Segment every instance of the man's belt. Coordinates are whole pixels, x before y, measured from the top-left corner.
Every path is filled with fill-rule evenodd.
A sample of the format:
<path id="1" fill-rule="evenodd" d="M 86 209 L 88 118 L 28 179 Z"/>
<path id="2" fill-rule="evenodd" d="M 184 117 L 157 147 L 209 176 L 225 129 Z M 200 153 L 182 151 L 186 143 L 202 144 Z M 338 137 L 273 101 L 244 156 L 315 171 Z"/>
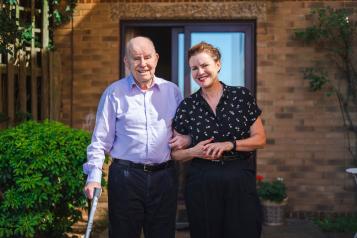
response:
<path id="1" fill-rule="evenodd" d="M 136 163 L 126 160 L 119 159 L 113 158 L 113 163 L 114 163 L 127 166 L 128 167 L 139 169 L 140 169 L 146 172 L 153 172 L 158 171 L 163 169 L 168 168 L 172 166 L 174 162 L 173 160 L 169 160 L 165 162 L 158 164 L 146 164 Z"/>

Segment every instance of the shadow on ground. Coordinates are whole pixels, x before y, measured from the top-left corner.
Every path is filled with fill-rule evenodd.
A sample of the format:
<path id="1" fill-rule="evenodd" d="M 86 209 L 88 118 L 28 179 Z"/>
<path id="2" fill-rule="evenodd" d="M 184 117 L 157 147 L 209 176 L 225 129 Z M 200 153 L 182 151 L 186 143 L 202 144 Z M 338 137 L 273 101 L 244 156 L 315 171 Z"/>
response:
<path id="1" fill-rule="evenodd" d="M 263 226 L 263 232 L 261 238 L 353 238 L 354 234 L 352 233 L 325 233 L 321 231 L 318 227 L 308 220 L 294 219 L 287 219 L 286 224 L 281 226 Z M 191 238 L 187 229 L 186 229 L 176 231 L 176 238 Z M 108 238 L 108 231 L 106 228 L 103 232 L 94 234 L 91 238 Z"/>

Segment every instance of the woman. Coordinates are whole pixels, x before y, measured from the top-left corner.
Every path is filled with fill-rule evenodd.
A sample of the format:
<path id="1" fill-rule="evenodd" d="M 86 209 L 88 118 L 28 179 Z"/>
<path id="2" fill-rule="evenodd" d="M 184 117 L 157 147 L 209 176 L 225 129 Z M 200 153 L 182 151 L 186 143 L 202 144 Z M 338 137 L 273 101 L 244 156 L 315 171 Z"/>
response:
<path id="1" fill-rule="evenodd" d="M 192 160 L 187 170 L 186 189 L 186 204 L 190 226 L 191 238 L 259 238 L 261 231 L 261 208 L 256 191 L 254 166 L 251 166 L 250 158 L 254 150 L 264 147 L 266 140 L 264 129 L 260 116 L 261 112 L 249 90 L 243 87 L 236 87 L 228 86 L 219 81 L 218 75 L 221 68 L 221 55 L 218 49 L 207 43 L 201 42 L 191 48 L 188 52 L 188 58 L 192 76 L 196 83 L 200 86 L 200 90 L 183 100 L 177 110 L 173 124 L 176 133 L 190 135 L 192 139 L 192 147 L 187 149 L 172 151 L 172 157 L 176 160 L 184 161 Z"/>

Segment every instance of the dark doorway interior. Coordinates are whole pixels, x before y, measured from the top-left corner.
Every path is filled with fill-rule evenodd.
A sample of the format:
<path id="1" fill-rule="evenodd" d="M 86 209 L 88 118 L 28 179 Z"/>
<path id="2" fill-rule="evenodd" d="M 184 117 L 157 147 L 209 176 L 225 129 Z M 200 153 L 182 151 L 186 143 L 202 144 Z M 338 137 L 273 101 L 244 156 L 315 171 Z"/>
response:
<path id="1" fill-rule="evenodd" d="M 136 27 L 128 28 L 128 31 L 135 32 L 135 36 L 145 36 L 150 38 L 154 43 L 156 50 L 159 55 L 159 61 L 157 66 L 155 75 L 159 77 L 163 78 L 169 81 L 172 81 L 171 76 L 171 57 L 172 59 L 171 52 L 171 27 L 150 27 L 146 26 L 144 27 Z"/>

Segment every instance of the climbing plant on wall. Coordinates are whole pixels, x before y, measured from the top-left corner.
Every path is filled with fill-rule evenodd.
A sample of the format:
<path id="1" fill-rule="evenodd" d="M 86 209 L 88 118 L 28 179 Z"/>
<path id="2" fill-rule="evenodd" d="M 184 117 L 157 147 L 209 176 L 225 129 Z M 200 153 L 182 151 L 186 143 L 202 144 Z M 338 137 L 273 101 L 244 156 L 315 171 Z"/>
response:
<path id="1" fill-rule="evenodd" d="M 353 19 L 357 16 L 351 16 L 351 13 L 346 9 L 334 9 L 326 6 L 325 8 L 315 9 L 311 11 L 312 19 L 312 25 L 304 29 L 296 30 L 295 34 L 296 40 L 303 42 L 307 46 L 313 46 L 326 53 L 328 60 L 333 63 L 322 66 L 314 65 L 303 70 L 304 79 L 308 80 L 310 85 L 311 90 L 315 91 L 324 90 L 329 96 L 335 94 L 338 100 L 345 128 L 347 128 L 348 148 L 356 165 L 357 163 L 357 127 L 353 112 L 354 113 L 357 107 L 357 56 L 353 53 L 357 45 L 356 41 L 357 23 Z M 327 72 L 333 66 L 338 73 L 336 77 L 332 78 Z"/>
<path id="2" fill-rule="evenodd" d="M 17 11 L 19 4 L 19 0 L 0 0 L 0 53 L 8 53 L 13 55 L 18 49 L 23 48 L 25 44 L 29 42 L 33 36 L 32 31 L 32 22 L 23 22 L 19 21 L 19 15 Z M 66 23 L 70 20 L 72 16 L 78 0 L 44 0 L 40 1 L 42 5 L 41 7 L 42 13 L 48 9 L 48 28 L 50 40 L 50 49 L 53 45 L 52 34 L 55 28 L 62 25 Z"/>
<path id="3" fill-rule="evenodd" d="M 59 26 L 69 21 L 72 17 L 75 8 L 77 3 L 77 0 L 51 0 L 49 1 L 50 5 L 50 9 L 52 13 L 51 17 L 52 17 L 55 26 Z"/>
<path id="4" fill-rule="evenodd" d="M 0 53 L 8 53 L 12 54 L 14 52 L 11 48 L 11 46 L 16 40 L 21 38 L 21 32 L 22 32 L 17 26 L 15 16 L 13 13 L 12 8 L 17 4 L 16 0 L 8 0 L 1 4 L 0 11 Z"/>

